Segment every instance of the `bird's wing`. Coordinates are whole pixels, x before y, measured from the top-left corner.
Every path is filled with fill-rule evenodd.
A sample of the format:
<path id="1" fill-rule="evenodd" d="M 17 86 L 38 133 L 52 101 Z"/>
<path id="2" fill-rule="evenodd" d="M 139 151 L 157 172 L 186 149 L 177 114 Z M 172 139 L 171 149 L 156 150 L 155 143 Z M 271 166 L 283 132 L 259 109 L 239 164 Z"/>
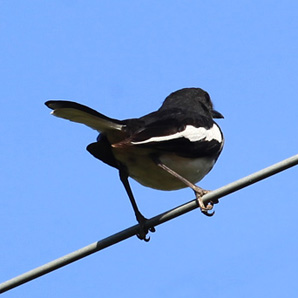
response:
<path id="1" fill-rule="evenodd" d="M 50 100 L 45 103 L 46 106 L 53 110 L 51 114 L 58 117 L 70 120 L 71 121 L 84 124 L 100 132 L 104 132 L 108 131 L 113 130 L 121 131 L 125 125 L 124 125 L 122 121 L 110 118 L 86 106 L 73 102 L 69 101 L 57 100 Z"/>
<path id="2" fill-rule="evenodd" d="M 186 116 L 178 113 L 170 113 L 162 114 L 158 113 L 155 115 L 150 113 L 150 122 L 147 118 L 143 127 L 127 138 L 111 146 L 117 148 L 129 146 L 136 146 L 149 148 L 156 150 L 171 152 L 184 156 L 193 157 L 197 157 L 211 155 L 221 150 L 223 139 L 222 133 L 217 125 L 211 120 L 195 115 L 190 115 Z"/>

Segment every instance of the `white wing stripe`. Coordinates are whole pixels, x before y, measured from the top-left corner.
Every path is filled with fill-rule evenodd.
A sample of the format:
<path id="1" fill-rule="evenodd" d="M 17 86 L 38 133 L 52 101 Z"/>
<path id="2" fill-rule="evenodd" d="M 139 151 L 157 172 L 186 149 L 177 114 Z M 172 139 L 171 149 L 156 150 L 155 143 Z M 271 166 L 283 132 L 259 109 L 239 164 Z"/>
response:
<path id="1" fill-rule="evenodd" d="M 187 125 L 184 131 L 178 132 L 174 134 L 165 136 L 152 137 L 152 138 L 143 141 L 137 142 L 132 142 L 132 144 L 136 145 L 149 143 L 152 142 L 160 142 L 167 141 L 184 137 L 185 138 L 186 138 L 192 142 L 196 142 L 201 140 L 210 141 L 215 140 L 221 143 L 222 141 L 222 135 L 218 126 L 214 123 L 212 127 L 209 129 L 203 128 L 205 127 L 200 127 L 198 128 L 191 125 Z"/>

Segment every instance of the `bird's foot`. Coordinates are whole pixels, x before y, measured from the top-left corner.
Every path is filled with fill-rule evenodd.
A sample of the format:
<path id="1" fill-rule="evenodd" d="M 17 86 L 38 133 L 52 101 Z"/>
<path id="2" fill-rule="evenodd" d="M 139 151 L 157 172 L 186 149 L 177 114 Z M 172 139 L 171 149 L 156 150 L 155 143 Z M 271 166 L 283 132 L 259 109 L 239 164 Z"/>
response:
<path id="1" fill-rule="evenodd" d="M 214 215 L 215 211 L 214 211 L 210 213 L 209 211 L 213 209 L 214 202 L 211 201 L 207 203 L 207 205 L 203 202 L 202 197 L 206 194 L 210 192 L 209 190 L 205 190 L 199 187 L 196 187 L 195 192 L 196 198 L 200 208 L 201 212 L 205 215 L 210 217 Z"/>
<path id="2" fill-rule="evenodd" d="M 146 219 L 142 214 L 138 215 L 137 220 L 139 224 L 139 232 L 136 234 L 137 236 L 140 240 L 144 240 L 145 242 L 149 242 L 151 238 L 146 235 L 150 232 L 155 232 L 155 228 L 153 227 L 146 227 L 146 225 L 147 217 Z"/>

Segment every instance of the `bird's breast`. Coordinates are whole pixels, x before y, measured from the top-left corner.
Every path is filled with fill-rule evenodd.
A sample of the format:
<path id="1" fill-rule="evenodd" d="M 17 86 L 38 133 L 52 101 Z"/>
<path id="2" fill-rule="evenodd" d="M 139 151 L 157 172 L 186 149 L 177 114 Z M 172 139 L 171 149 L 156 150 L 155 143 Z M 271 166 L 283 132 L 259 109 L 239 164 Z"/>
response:
<path id="1" fill-rule="evenodd" d="M 152 188 L 162 190 L 175 190 L 188 187 L 178 179 L 167 172 L 156 164 L 150 156 L 150 150 L 134 148 L 130 150 L 113 150 L 116 159 L 126 166 L 129 176 L 143 185 Z M 208 157 L 192 158 L 181 157 L 173 153 L 167 153 L 159 156 L 161 162 L 194 184 L 200 181 L 212 168 L 215 162 L 215 158 Z"/>

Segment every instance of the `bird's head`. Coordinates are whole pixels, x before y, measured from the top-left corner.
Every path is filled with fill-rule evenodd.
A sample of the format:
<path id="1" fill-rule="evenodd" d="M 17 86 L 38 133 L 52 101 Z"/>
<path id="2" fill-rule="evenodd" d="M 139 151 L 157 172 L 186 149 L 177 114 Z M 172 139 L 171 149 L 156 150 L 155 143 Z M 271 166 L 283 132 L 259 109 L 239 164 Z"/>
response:
<path id="1" fill-rule="evenodd" d="M 198 112 L 211 116 L 213 118 L 224 118 L 222 114 L 217 111 L 213 109 L 213 104 L 209 95 L 207 92 L 200 88 L 183 88 L 172 93 L 166 98 L 163 104 L 160 109 L 180 108 L 180 109 Z"/>

